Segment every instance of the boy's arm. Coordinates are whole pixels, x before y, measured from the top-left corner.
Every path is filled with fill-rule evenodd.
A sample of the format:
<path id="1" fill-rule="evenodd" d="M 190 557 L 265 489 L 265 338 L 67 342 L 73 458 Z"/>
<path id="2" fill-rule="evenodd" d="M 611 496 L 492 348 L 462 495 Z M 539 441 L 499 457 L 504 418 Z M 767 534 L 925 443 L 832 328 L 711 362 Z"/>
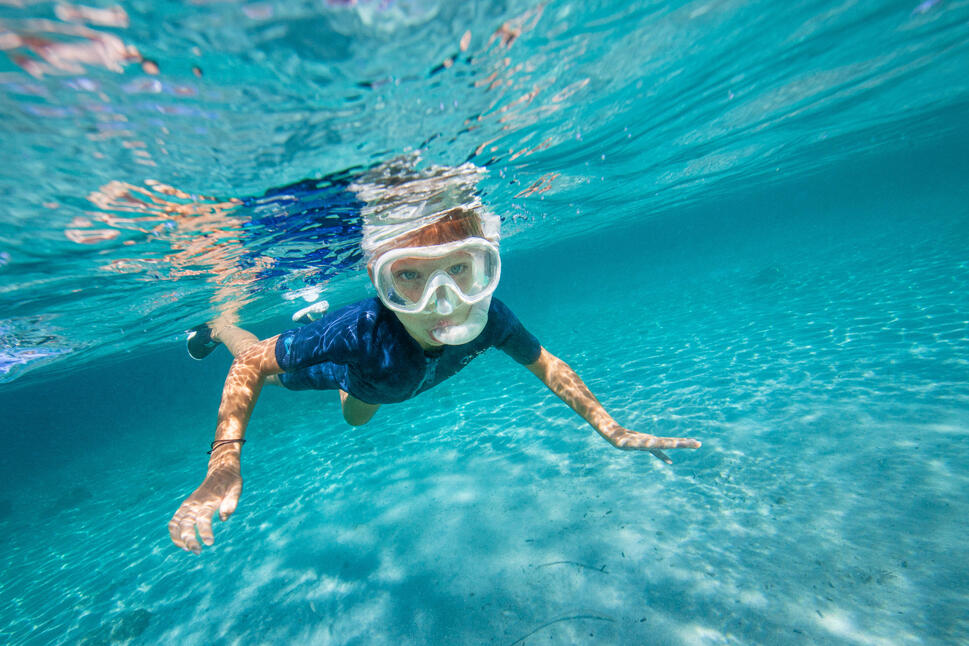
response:
<path id="1" fill-rule="evenodd" d="M 697 448 L 702 445 L 694 439 L 658 437 L 625 429 L 610 416 L 577 374 L 564 362 L 542 348 L 538 360 L 525 366 L 540 379 L 560 398 L 588 422 L 609 442 L 616 448 L 630 450 L 647 450 L 668 464 L 673 462 L 661 449 L 685 448 Z"/>
<path id="2" fill-rule="evenodd" d="M 240 468 L 241 442 L 218 443 L 219 440 L 243 439 L 249 419 L 266 377 L 281 372 L 275 357 L 276 336 L 254 344 L 233 362 L 225 382 L 218 417 L 214 446 L 204 481 L 182 504 L 169 523 L 170 537 L 177 546 L 197 554 L 202 550 L 196 535 L 196 531 L 206 545 L 213 545 L 212 516 L 218 509 L 221 521 L 226 521 L 236 508 L 242 487 Z"/>

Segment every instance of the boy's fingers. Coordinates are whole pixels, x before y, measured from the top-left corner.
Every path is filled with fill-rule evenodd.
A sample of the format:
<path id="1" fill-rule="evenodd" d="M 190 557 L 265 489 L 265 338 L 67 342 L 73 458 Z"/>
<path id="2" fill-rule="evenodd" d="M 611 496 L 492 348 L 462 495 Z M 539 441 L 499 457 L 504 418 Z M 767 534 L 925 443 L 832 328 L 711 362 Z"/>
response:
<path id="1" fill-rule="evenodd" d="M 654 448 L 671 449 L 684 448 L 695 449 L 700 447 L 701 443 L 695 440 L 687 438 L 652 438 L 643 443 L 643 447 Z"/>
<path id="2" fill-rule="evenodd" d="M 634 432 L 627 432 L 614 443 L 617 447 L 623 449 L 634 449 L 651 451 L 658 458 L 668 463 L 673 463 L 666 455 L 662 453 L 662 449 L 678 449 L 682 448 L 695 449 L 702 445 L 699 441 L 688 438 L 680 438 L 658 437 L 647 434 Z"/>
<path id="3" fill-rule="evenodd" d="M 174 544 L 184 550 L 189 551 L 192 549 L 187 541 L 191 538 L 193 541 L 195 536 L 194 527 L 194 521 L 191 517 L 188 511 L 180 508 L 169 524 L 169 528 L 170 536 Z"/>
<path id="4" fill-rule="evenodd" d="M 211 506 L 207 505 L 203 507 L 201 515 L 197 518 L 196 523 L 198 529 L 198 533 L 205 545 L 210 546 L 214 543 L 214 536 L 212 528 L 212 515 L 214 511 L 214 505 Z"/>
<path id="5" fill-rule="evenodd" d="M 185 545 L 181 541 L 179 533 L 180 517 L 178 513 L 176 514 L 169 523 L 168 528 L 170 533 L 170 537 L 174 544 L 180 548 L 185 549 Z"/>
<path id="6" fill-rule="evenodd" d="M 202 550 L 196 535 L 196 527 L 201 535 L 203 540 L 207 545 L 211 545 L 214 540 L 211 528 L 211 517 L 215 510 L 218 501 L 206 504 L 195 504 L 184 503 L 169 523 L 169 530 L 171 539 L 176 546 L 184 550 L 193 552 L 197 554 Z"/>
<path id="7" fill-rule="evenodd" d="M 196 537 L 195 518 L 190 516 L 183 519 L 179 527 L 179 536 L 181 543 L 181 547 L 196 554 L 200 554 L 201 548 Z"/>

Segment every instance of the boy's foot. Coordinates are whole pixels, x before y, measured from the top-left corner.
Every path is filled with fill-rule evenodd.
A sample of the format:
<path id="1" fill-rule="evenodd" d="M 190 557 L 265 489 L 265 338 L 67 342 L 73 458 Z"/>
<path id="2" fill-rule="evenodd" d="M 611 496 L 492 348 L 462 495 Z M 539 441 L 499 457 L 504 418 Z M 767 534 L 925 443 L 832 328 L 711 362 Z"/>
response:
<path id="1" fill-rule="evenodd" d="M 189 330 L 186 342 L 186 346 L 188 353 L 193 359 L 202 360 L 218 347 L 221 343 L 211 337 L 212 329 L 206 324 L 202 324 Z"/>
<path id="2" fill-rule="evenodd" d="M 292 320 L 297 323 L 302 324 L 307 324 L 314 321 L 323 315 L 328 309 L 330 304 L 325 300 L 321 300 L 306 307 L 298 311 L 292 315 Z"/>

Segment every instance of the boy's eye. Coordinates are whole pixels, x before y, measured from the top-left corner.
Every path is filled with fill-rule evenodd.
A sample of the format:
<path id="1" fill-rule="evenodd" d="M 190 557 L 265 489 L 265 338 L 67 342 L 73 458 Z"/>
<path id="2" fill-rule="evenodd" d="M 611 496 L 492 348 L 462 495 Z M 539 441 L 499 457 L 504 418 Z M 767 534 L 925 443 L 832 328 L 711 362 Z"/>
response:
<path id="1" fill-rule="evenodd" d="M 419 272 L 412 270 L 401 270 L 395 273 L 395 277 L 399 280 L 407 281 L 411 281 L 416 280 L 419 276 Z"/>
<path id="2" fill-rule="evenodd" d="M 447 272 L 453 276 L 457 276 L 465 273 L 468 269 L 467 263 L 460 263 L 451 266 Z"/>

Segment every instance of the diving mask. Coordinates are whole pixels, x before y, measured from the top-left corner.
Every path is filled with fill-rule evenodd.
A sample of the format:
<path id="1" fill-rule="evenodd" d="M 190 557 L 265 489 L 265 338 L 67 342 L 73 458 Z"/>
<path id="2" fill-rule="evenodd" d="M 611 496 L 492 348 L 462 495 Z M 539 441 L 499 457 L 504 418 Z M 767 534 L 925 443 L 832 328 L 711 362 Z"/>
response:
<path id="1" fill-rule="evenodd" d="M 455 242 L 424 247 L 408 247 L 393 249 L 380 255 L 373 265 L 373 275 L 379 298 L 389 308 L 399 313 L 410 314 L 427 312 L 446 316 L 456 311 L 462 304 L 473 305 L 484 302 L 494 292 L 500 277 L 500 255 L 496 246 L 483 238 L 469 238 Z"/>

